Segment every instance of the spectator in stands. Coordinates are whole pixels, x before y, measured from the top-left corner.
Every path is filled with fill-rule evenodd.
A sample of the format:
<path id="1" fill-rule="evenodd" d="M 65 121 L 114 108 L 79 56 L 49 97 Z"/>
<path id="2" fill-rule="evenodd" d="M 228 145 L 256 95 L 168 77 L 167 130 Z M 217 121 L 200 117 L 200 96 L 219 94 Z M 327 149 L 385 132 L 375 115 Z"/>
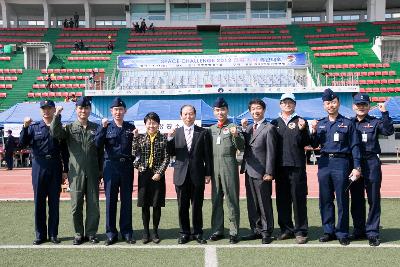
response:
<path id="1" fill-rule="evenodd" d="M 13 156 L 16 146 L 16 141 L 14 137 L 12 135 L 12 130 L 8 130 L 7 132 L 8 134 L 8 136 L 7 140 L 5 144 L 5 151 L 4 149 L 6 163 L 7 165 L 7 170 L 12 170 L 13 168 Z"/>
<path id="2" fill-rule="evenodd" d="M 75 94 L 73 93 L 72 92 L 70 99 L 71 102 L 76 102 L 77 100 L 77 98 Z"/>
<path id="3" fill-rule="evenodd" d="M 74 46 L 74 50 L 77 50 L 75 51 L 80 50 L 79 48 L 79 44 L 78 41 L 75 41 Z"/>
<path id="4" fill-rule="evenodd" d="M 134 25 L 134 29 L 136 33 L 139 33 L 140 31 L 140 27 L 138 22 L 137 21 Z"/>
<path id="5" fill-rule="evenodd" d="M 169 164 L 170 158 L 167 152 L 167 138 L 159 132 L 160 119 L 157 113 L 151 112 L 144 117 L 144 121 L 146 129 L 146 134 L 140 136 L 137 128 L 133 131 L 134 135 L 132 147 L 133 154 L 139 159 L 134 162 L 134 167 L 138 169 L 139 173 L 138 184 L 138 201 L 137 206 L 142 208 L 142 218 L 144 230 L 142 241 L 145 244 L 151 241 L 149 232 L 150 212 L 150 207 L 153 207 L 153 234 L 152 241 L 159 244 L 160 240 L 158 233 L 158 228 L 161 215 L 161 207 L 165 207 L 165 196 L 166 192 L 165 177 L 165 172 Z"/>
<path id="6" fill-rule="evenodd" d="M 85 49 L 85 46 L 82 39 L 81 38 L 78 44 L 79 46 L 79 50 L 81 50 L 81 51 Z"/>
<path id="7" fill-rule="evenodd" d="M 95 82 L 95 78 L 96 74 L 94 70 L 93 69 L 89 77 L 90 88 L 92 89 Z"/>
<path id="8" fill-rule="evenodd" d="M 114 46 L 111 40 L 108 42 L 107 49 L 108 50 L 113 50 L 114 48 Z"/>
<path id="9" fill-rule="evenodd" d="M 70 102 L 70 99 L 68 95 L 66 95 L 64 99 L 64 102 Z"/>
<path id="10" fill-rule="evenodd" d="M 66 28 L 70 27 L 69 26 L 69 24 L 68 19 L 65 19 L 63 23 L 63 27 Z"/>
<path id="11" fill-rule="evenodd" d="M 154 33 L 155 31 L 154 25 L 152 22 L 148 28 L 148 31 L 150 31 Z"/>
<path id="12" fill-rule="evenodd" d="M 69 21 L 69 28 L 73 28 L 74 26 L 74 22 L 72 18 L 70 18 Z"/>
<path id="13" fill-rule="evenodd" d="M 140 26 L 140 31 L 141 33 L 145 33 L 146 31 L 147 26 L 146 25 L 145 19 L 143 19 Z"/>
<path id="14" fill-rule="evenodd" d="M 79 16 L 77 12 L 75 12 L 73 16 L 74 22 L 75 29 L 76 28 L 80 27 L 79 26 Z"/>
<path id="15" fill-rule="evenodd" d="M 52 90 L 51 86 L 52 84 L 53 78 L 51 74 L 48 74 L 46 77 L 47 84 L 46 85 L 46 89 L 51 91 Z"/>

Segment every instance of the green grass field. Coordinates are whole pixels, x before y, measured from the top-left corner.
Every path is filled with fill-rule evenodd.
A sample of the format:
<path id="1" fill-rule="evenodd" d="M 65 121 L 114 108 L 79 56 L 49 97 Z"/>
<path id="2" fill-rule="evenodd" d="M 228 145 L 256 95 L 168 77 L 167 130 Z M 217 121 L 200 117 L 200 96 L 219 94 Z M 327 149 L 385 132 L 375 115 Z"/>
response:
<path id="1" fill-rule="evenodd" d="M 135 245 L 128 245 L 121 241 L 117 246 L 106 247 L 102 244 L 90 246 L 72 247 L 73 232 L 70 212 L 69 201 L 62 202 L 60 208 L 60 218 L 59 237 L 62 242 L 59 246 L 48 243 L 43 246 L 30 247 L 34 238 L 33 211 L 33 202 L 0 202 L 0 223 L 2 227 L 0 237 L 0 266 L 69 266 L 73 265 L 90 266 L 109 266 L 113 264 L 120 266 L 202 266 L 206 265 L 205 248 L 216 248 L 218 266 L 260 266 L 273 264 L 277 266 L 378 266 L 400 266 L 400 232 L 399 227 L 400 199 L 386 199 L 382 201 L 381 235 L 382 247 L 372 248 L 367 245 L 367 241 L 352 242 L 349 247 L 340 247 L 336 241 L 321 245 L 318 241 L 318 237 L 322 234 L 317 200 L 313 199 L 308 201 L 309 223 L 309 243 L 305 246 L 294 245 L 294 240 L 275 241 L 270 245 L 261 246 L 259 241 L 242 241 L 236 246 L 228 246 L 227 239 L 201 246 L 193 241 L 186 246 L 178 246 L 176 239 L 179 231 L 176 200 L 167 201 L 166 206 L 163 210 L 160 228 L 160 235 L 162 242 L 158 245 L 149 244 L 143 246 L 139 239 Z M 211 202 L 206 200 L 204 204 L 204 228 L 206 238 L 210 233 Z M 140 239 L 142 226 L 140 215 L 140 209 L 136 207 L 134 202 L 133 217 L 136 238 Z M 241 203 L 241 235 L 249 234 L 246 210 L 246 203 L 244 199 Z M 99 237 L 102 242 L 105 238 L 104 232 L 105 227 L 104 216 L 102 216 L 99 228 Z M 101 201 L 101 214 L 105 214 L 105 202 Z M 279 234 L 279 229 L 275 229 L 275 235 Z M 275 224 L 277 228 L 277 219 L 275 213 Z M 224 228 L 228 226 L 227 220 Z"/>

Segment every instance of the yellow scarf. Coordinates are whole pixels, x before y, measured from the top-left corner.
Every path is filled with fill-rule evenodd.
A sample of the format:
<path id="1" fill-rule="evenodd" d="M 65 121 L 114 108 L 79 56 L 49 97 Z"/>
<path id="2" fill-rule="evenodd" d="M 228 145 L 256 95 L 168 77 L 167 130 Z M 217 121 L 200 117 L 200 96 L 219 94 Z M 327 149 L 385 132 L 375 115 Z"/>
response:
<path id="1" fill-rule="evenodd" d="M 148 133 L 148 135 L 150 139 L 151 144 L 150 145 L 150 156 L 148 162 L 149 169 L 150 167 L 151 169 L 153 165 L 154 155 L 154 145 L 155 139 L 157 135 L 157 132 L 153 134 Z"/>

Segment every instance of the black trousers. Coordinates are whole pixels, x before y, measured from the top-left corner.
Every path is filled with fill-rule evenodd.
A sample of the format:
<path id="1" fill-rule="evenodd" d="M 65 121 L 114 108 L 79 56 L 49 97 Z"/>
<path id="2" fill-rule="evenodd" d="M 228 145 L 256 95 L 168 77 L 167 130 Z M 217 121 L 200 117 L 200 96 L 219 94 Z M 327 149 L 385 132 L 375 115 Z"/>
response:
<path id="1" fill-rule="evenodd" d="M 186 176 L 185 182 L 180 186 L 175 186 L 176 191 L 177 195 L 178 207 L 180 230 L 180 234 L 185 235 L 191 235 L 190 226 L 189 213 L 190 203 L 192 206 L 192 214 L 193 234 L 196 235 L 203 234 L 203 216 L 202 211 L 204 196 L 204 183 L 201 183 L 201 185 L 196 186 L 192 181 L 188 172 Z"/>
<path id="2" fill-rule="evenodd" d="M 307 236 L 308 232 L 307 203 L 307 178 L 305 168 L 291 167 L 284 166 L 279 169 L 276 176 L 276 200 L 278 215 L 278 223 L 282 233 L 293 233 L 297 236 Z M 292 207 L 294 217 L 295 225 L 293 225 L 292 216 Z"/>
<path id="3" fill-rule="evenodd" d="M 261 179 L 254 178 L 249 176 L 246 171 L 245 177 L 245 181 L 247 202 L 248 216 L 251 230 L 256 234 L 261 234 L 265 236 L 270 236 L 272 233 L 274 228 L 274 224 L 272 202 L 271 196 L 272 194 L 272 181 L 264 181 Z"/>

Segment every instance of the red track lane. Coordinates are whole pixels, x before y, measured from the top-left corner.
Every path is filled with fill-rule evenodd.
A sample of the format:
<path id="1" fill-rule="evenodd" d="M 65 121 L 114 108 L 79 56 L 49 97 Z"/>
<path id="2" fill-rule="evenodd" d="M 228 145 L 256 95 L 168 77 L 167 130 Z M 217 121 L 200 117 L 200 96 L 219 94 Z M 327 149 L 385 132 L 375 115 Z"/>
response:
<path id="1" fill-rule="evenodd" d="M 0 171 L 0 199 L 4 200 L 21 199 L 33 199 L 33 194 L 31 182 L 31 172 L 30 168 L 24 168 L 22 169 L 16 169 L 9 171 L 2 169 Z M 400 164 L 387 164 L 382 166 L 383 172 L 383 179 L 381 191 L 382 197 L 389 198 L 395 198 L 400 197 Z M 318 182 L 316 173 L 317 171 L 317 166 L 309 165 L 307 167 L 309 197 L 313 198 L 318 197 Z M 168 168 L 166 175 L 167 192 L 166 193 L 167 198 L 176 198 L 176 195 L 172 177 L 173 170 L 172 168 Z M 240 196 L 245 197 L 244 175 L 240 175 Z M 133 198 L 137 197 L 137 173 L 135 173 Z M 211 193 L 211 189 L 210 185 L 206 185 L 205 197 L 210 199 Z M 62 193 L 61 197 L 64 199 L 69 199 L 69 193 Z M 104 199 L 104 190 L 101 188 L 100 198 Z"/>

